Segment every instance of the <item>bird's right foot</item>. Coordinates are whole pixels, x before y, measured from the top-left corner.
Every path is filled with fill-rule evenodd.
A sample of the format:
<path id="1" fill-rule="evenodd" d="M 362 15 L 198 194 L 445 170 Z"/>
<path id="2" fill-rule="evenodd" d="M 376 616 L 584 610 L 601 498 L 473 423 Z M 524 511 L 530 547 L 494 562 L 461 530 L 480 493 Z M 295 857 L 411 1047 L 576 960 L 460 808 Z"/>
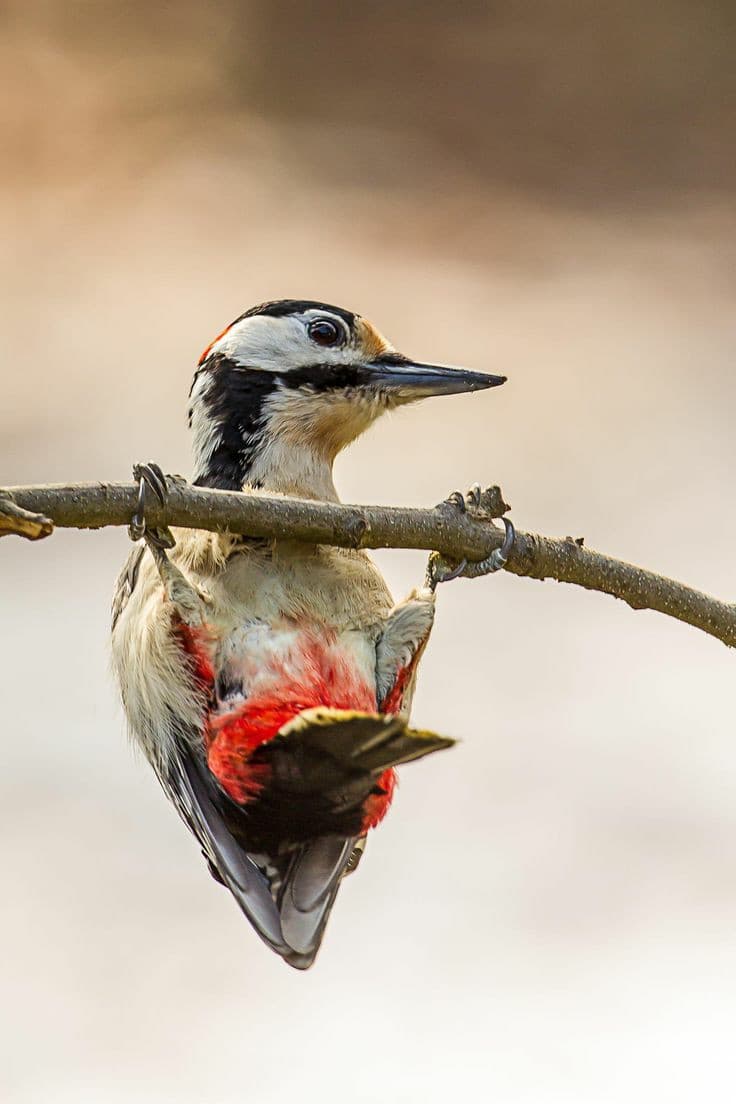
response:
<path id="1" fill-rule="evenodd" d="M 438 553 L 432 552 L 429 558 L 425 583 L 433 592 L 439 583 L 447 582 L 459 577 L 475 578 L 481 575 L 497 572 L 505 566 L 515 541 L 515 530 L 512 522 L 503 516 L 508 508 L 497 485 L 481 488 L 480 483 L 474 483 L 465 494 L 455 490 L 439 505 L 451 507 L 461 513 L 489 520 L 502 519 L 505 531 L 504 540 L 499 548 L 493 550 L 488 557 L 479 562 L 470 562 L 465 558 L 458 563 L 451 563 Z"/>
<path id="2" fill-rule="evenodd" d="M 148 525 L 145 518 L 146 503 L 149 491 L 153 493 L 161 506 L 165 505 L 168 489 L 168 484 L 165 476 L 159 465 L 153 462 L 142 464 L 135 464 L 133 468 L 133 477 L 139 485 L 136 511 L 128 527 L 130 539 L 135 542 L 144 537 L 149 546 L 154 545 L 162 549 L 169 549 L 175 547 L 175 541 L 168 527 L 153 528 Z"/>
<path id="3" fill-rule="evenodd" d="M 176 542 L 168 526 L 154 527 L 147 524 L 145 513 L 147 496 L 152 492 L 161 506 L 165 505 L 168 492 L 168 482 L 159 465 L 150 463 L 134 465 L 133 475 L 139 484 L 137 507 L 129 526 L 129 537 L 135 541 L 143 538 L 155 561 L 167 597 L 184 623 L 194 627 L 203 621 L 206 598 L 186 577 L 183 573 L 168 557 L 167 551 L 175 547 Z"/>

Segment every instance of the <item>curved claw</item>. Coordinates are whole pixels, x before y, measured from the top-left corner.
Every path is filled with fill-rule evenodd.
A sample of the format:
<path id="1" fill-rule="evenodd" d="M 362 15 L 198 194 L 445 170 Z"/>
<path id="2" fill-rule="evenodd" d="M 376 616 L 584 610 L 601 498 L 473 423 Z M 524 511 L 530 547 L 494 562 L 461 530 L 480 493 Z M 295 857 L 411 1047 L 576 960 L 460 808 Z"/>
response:
<path id="1" fill-rule="evenodd" d="M 502 519 L 505 529 L 505 535 L 504 540 L 500 549 L 494 550 L 490 557 L 498 565 L 497 570 L 504 567 L 507 563 L 508 557 L 514 545 L 516 537 L 515 528 L 512 521 L 505 517 Z"/>
<path id="2" fill-rule="evenodd" d="M 154 462 L 149 462 L 145 464 L 136 464 L 133 468 L 133 478 L 139 480 L 144 480 L 146 484 L 156 495 L 161 505 L 164 506 L 166 495 L 168 492 L 168 484 L 165 476 L 159 465 Z"/>
<path id="3" fill-rule="evenodd" d="M 472 484 L 467 493 L 467 504 L 476 510 L 480 508 L 482 499 L 482 489 L 479 483 L 477 482 Z"/>
<path id="4" fill-rule="evenodd" d="M 131 519 L 128 528 L 128 533 L 131 540 L 135 542 L 142 538 L 146 530 L 145 517 L 145 508 L 146 486 L 144 478 L 140 476 L 136 511 Z"/>
<path id="5" fill-rule="evenodd" d="M 454 491 L 444 500 L 438 504 L 438 508 L 449 506 L 463 513 L 471 512 L 484 514 L 492 518 L 501 518 L 503 511 L 509 508 L 504 502 L 499 488 L 495 485 L 483 487 L 475 481 L 466 492 Z"/>
<path id="6" fill-rule="evenodd" d="M 505 567 L 515 542 L 516 536 L 514 525 L 508 518 L 503 517 L 505 536 L 500 548 L 496 549 L 483 561 L 469 563 L 465 558 L 456 565 L 451 565 L 438 553 L 432 553 L 428 562 L 425 585 L 434 592 L 438 584 L 450 581 L 461 576 L 472 579 L 498 571 Z"/>
<path id="7" fill-rule="evenodd" d="M 149 489 L 155 494 L 161 506 L 165 504 L 168 491 L 168 484 L 165 476 L 159 465 L 153 462 L 145 464 L 135 464 L 133 470 L 133 477 L 138 480 L 139 485 L 136 511 L 131 520 L 128 529 L 130 540 L 137 541 L 145 536 L 147 540 L 162 549 L 175 547 L 175 540 L 168 527 L 148 528 L 145 517 L 145 509 L 147 493 Z"/>
<path id="8" fill-rule="evenodd" d="M 451 581 L 464 573 L 468 565 L 467 559 L 463 559 L 456 565 L 450 566 L 439 553 L 432 552 L 428 561 L 425 579 L 425 586 L 434 593 L 438 584 Z"/>
<path id="9" fill-rule="evenodd" d="M 438 505 L 441 506 L 449 505 L 457 509 L 462 513 L 466 513 L 466 505 L 465 496 L 458 490 L 451 492 L 449 496 Z"/>
<path id="10" fill-rule="evenodd" d="M 463 558 L 455 567 L 448 570 L 437 576 L 436 582 L 448 582 L 453 580 L 461 575 L 467 566 L 467 559 Z"/>
<path id="11" fill-rule="evenodd" d="M 484 560 L 470 565 L 468 575 L 472 571 L 471 577 L 497 572 L 505 567 L 516 539 L 516 534 L 514 526 L 510 519 L 502 517 L 505 530 L 504 540 L 500 548 L 496 549 Z"/>

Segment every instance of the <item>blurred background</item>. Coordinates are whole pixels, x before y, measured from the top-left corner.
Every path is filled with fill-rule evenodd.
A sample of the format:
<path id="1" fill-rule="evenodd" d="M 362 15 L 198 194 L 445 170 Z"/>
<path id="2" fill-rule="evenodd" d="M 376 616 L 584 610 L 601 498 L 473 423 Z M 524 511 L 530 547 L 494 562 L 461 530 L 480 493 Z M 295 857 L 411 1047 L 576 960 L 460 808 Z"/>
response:
<path id="1" fill-rule="evenodd" d="M 337 3 L 5 0 L 2 6 L 2 374 L 0 483 L 125 478 L 136 459 L 189 473 L 186 395 L 199 350 L 245 307 L 273 297 L 318 298 L 364 312 L 406 353 L 509 375 L 503 390 L 421 404 L 384 421 L 338 462 L 337 483 L 346 501 L 429 505 L 471 481 L 500 482 L 520 527 L 573 536 L 727 598 L 734 595 L 734 376 L 736 9 L 727 0 L 597 3 Z M 122 529 L 0 546 L 3 769 L 0 778 L 0 946 L 0 1097 L 11 1104 L 199 1104 L 480 1100 L 517 1104 L 732 1100 L 736 1091 L 736 741 L 733 722 L 733 658 L 720 643 L 675 622 L 572 588 L 502 576 L 444 587 L 416 701 L 415 721 L 462 739 L 456 751 L 406 770 L 392 815 L 372 839 L 360 874 L 343 888 L 316 968 L 300 976 L 267 952 L 213 880 L 146 766 L 131 753 L 108 667 L 108 597 L 128 540 Z M 421 579 L 423 554 L 390 551 L 377 556 L 397 596 Z"/>

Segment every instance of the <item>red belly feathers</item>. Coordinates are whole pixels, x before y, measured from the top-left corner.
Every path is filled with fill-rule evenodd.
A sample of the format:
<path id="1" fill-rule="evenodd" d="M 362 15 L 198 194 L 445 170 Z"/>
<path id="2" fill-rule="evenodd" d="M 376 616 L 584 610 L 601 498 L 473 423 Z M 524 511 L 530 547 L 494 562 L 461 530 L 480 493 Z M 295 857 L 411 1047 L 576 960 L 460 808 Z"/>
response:
<path id="1" fill-rule="evenodd" d="M 370 685 L 347 656 L 338 650 L 335 634 L 324 631 L 319 635 L 306 631 L 299 637 L 299 664 L 285 663 L 274 669 L 273 689 L 250 696 L 231 711 L 210 713 L 205 724 L 205 738 L 208 766 L 222 788 L 236 803 L 245 804 L 260 792 L 267 780 L 249 764 L 249 756 L 255 748 L 277 735 L 280 729 L 305 709 L 321 706 L 372 713 L 377 711 L 375 685 Z M 179 622 L 177 632 L 182 646 L 193 662 L 193 673 L 201 685 L 209 689 L 214 686 L 215 674 L 212 658 L 212 636 L 205 628 L 194 628 Z M 388 810 L 396 783 L 395 771 L 387 770 L 377 780 L 377 785 L 385 792 L 369 797 L 365 804 L 364 830 L 377 825 Z M 382 711 L 395 712 L 399 707 L 401 694 L 389 696 Z"/>

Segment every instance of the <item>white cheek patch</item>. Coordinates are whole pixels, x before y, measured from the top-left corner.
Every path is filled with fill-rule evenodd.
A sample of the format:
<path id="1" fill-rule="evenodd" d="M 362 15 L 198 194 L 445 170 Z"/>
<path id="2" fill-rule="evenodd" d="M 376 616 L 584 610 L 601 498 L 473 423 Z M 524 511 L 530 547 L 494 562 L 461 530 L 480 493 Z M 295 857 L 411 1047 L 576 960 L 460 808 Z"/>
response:
<path id="1" fill-rule="evenodd" d="M 205 473 L 215 453 L 222 443 L 222 434 L 208 412 L 204 399 L 211 381 L 207 373 L 200 373 L 193 386 L 190 398 L 191 422 L 191 428 L 193 436 L 193 450 L 195 458 L 195 478 L 199 477 Z"/>
<path id="2" fill-rule="evenodd" d="M 357 351 L 349 344 L 336 348 L 322 347 L 311 341 L 307 331 L 307 325 L 311 318 L 330 317 L 343 331 L 344 327 L 342 320 L 322 311 L 309 311 L 301 316 L 276 317 L 265 315 L 257 315 L 246 318 L 234 325 L 217 341 L 210 347 L 210 353 L 221 353 L 240 365 L 278 373 L 286 373 L 289 369 L 309 366 L 317 363 L 334 364 L 350 364 L 355 362 Z"/>

